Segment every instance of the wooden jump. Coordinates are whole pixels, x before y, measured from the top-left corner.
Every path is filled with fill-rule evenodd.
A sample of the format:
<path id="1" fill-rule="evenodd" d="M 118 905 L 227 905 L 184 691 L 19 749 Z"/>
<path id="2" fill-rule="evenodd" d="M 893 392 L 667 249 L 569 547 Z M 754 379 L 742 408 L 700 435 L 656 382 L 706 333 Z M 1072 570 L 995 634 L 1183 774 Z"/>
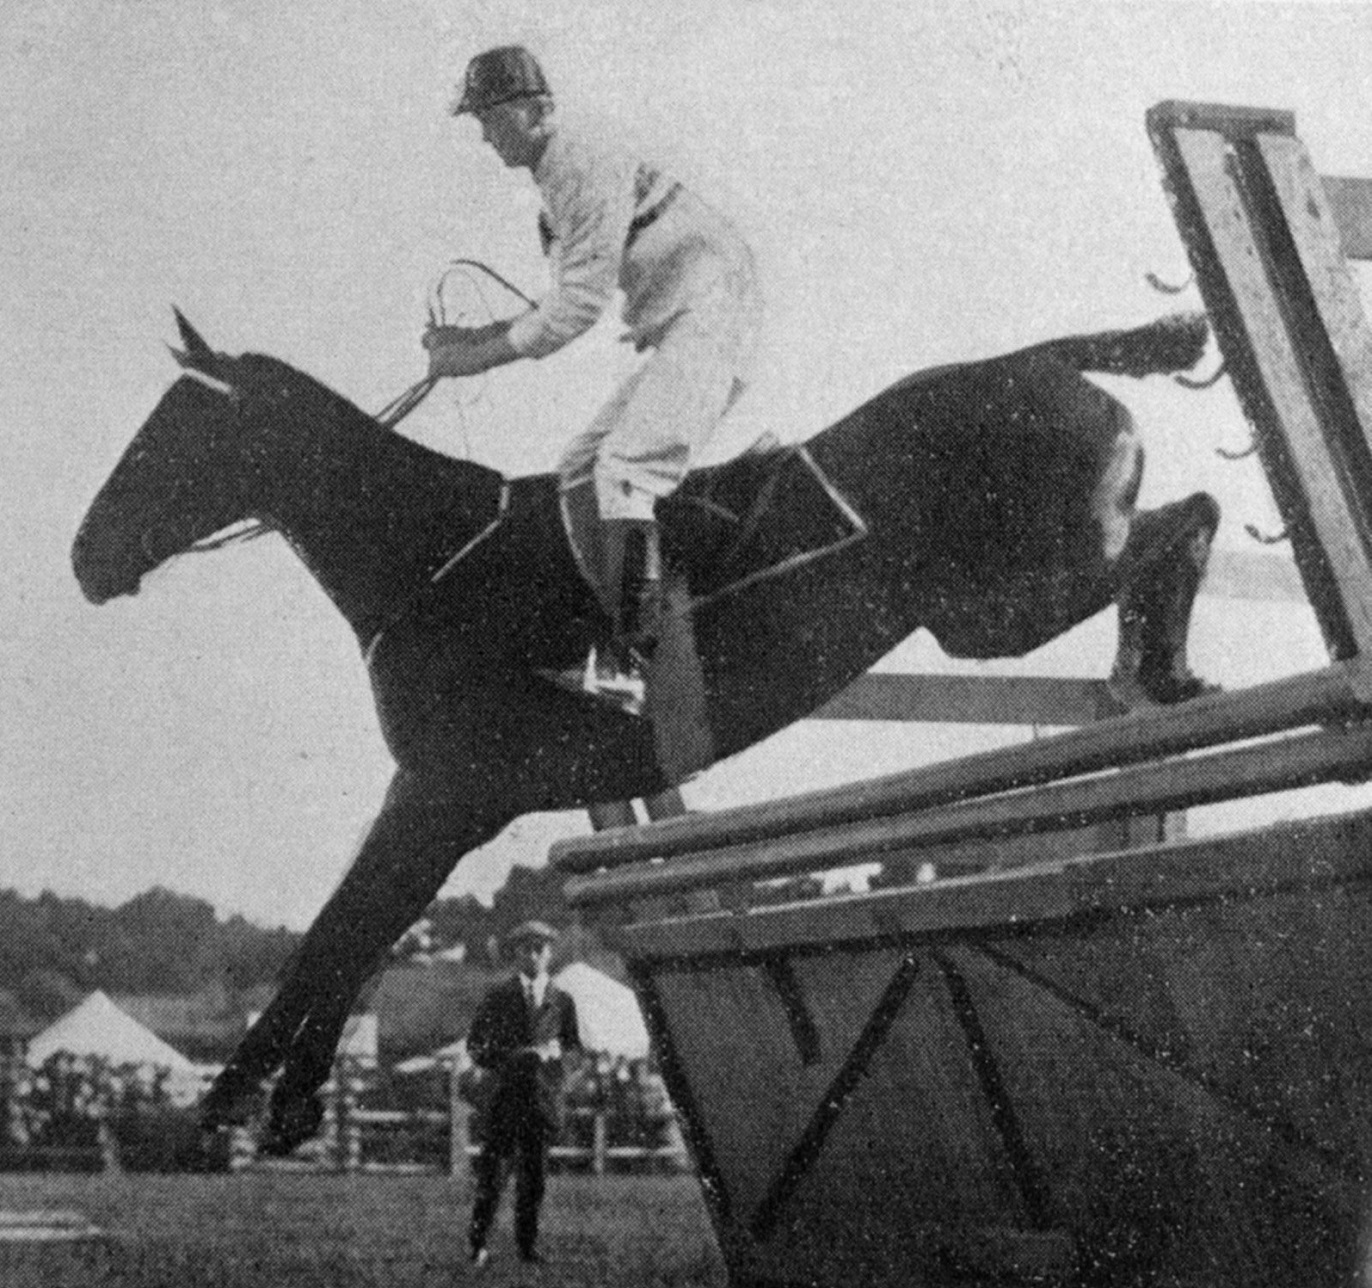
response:
<path id="1" fill-rule="evenodd" d="M 1191 1288 L 1297 1288 L 1364 1280 L 1372 1238 L 1372 881 L 1372 809 L 1210 837 L 1112 848 L 1097 824 L 1329 781 L 1366 782 L 1372 762 L 1372 339 L 1345 258 L 1372 255 L 1372 184 L 1317 176 L 1286 112 L 1165 102 L 1147 116 L 1166 191 L 1293 545 L 1299 578 L 1331 652 L 1331 666 L 1236 693 L 1097 721 L 1044 740 L 785 800 L 619 828 L 553 847 L 571 901 L 599 915 L 627 960 L 735 1288 L 1041 1285 L 1081 1288 L 1168 1283 Z M 943 717 L 958 704 L 977 715 L 1108 711 L 1099 688 L 946 677 L 922 695 L 913 679 L 872 675 L 824 713 L 831 718 Z M 762 898 L 768 884 L 870 860 L 885 866 L 880 888 L 831 898 Z M 951 879 L 919 879 L 926 859 L 1006 852 L 1018 862 Z"/>
<path id="2" fill-rule="evenodd" d="M 617 830 L 555 843 L 551 859 L 566 872 L 580 874 L 674 856 L 728 848 L 779 836 L 850 825 L 952 804 L 1209 747 L 1239 739 L 1255 738 L 1309 726 L 1352 721 L 1362 715 L 1369 676 L 1356 661 L 1259 686 L 1239 693 L 1213 695 L 1188 704 L 1127 715 L 1029 743 L 824 791 L 702 815 L 689 815 L 639 828 Z M 577 886 L 578 896 L 593 887 Z"/>

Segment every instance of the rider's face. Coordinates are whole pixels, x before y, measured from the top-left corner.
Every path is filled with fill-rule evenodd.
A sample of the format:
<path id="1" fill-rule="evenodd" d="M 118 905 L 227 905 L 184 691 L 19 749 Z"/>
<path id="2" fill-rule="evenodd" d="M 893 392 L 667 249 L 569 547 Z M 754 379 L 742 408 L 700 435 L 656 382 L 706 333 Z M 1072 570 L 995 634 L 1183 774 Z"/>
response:
<path id="1" fill-rule="evenodd" d="M 506 166 L 512 168 L 532 168 L 541 154 L 545 136 L 541 114 L 531 100 L 521 99 L 495 105 L 475 114 L 482 131 L 483 140 L 493 148 Z"/>

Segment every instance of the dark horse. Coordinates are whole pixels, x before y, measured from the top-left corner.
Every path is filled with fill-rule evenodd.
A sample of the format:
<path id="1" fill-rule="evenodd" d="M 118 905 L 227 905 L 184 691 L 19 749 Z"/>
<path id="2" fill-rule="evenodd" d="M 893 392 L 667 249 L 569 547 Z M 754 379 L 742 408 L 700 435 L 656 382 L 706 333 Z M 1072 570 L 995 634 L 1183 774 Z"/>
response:
<path id="1" fill-rule="evenodd" d="M 92 602 L 134 593 L 150 569 L 248 517 L 285 536 L 355 631 L 366 657 L 383 732 L 398 767 L 382 809 L 350 869 L 306 935 L 272 1003 L 246 1036 L 203 1106 L 209 1125 L 243 1115 L 276 1070 L 266 1147 L 287 1151 L 318 1125 L 318 1096 L 349 1008 L 389 947 L 423 912 L 459 860 L 521 814 L 644 797 L 669 787 L 648 722 L 553 684 L 544 674 L 575 666 L 607 625 L 567 546 L 552 476 L 506 479 L 410 442 L 304 374 L 268 356 L 215 354 L 181 318 L 187 372 L 168 389 L 92 505 L 73 546 L 74 572 Z M 754 452 L 694 475 L 661 514 L 667 557 L 689 584 L 710 729 L 718 758 L 740 751 L 812 712 L 921 626 L 954 656 L 1019 656 L 1116 602 L 1122 623 L 1116 679 L 1158 701 L 1181 701 L 1205 687 L 1186 669 L 1185 632 L 1219 514 L 1204 493 L 1150 512 L 1135 508 L 1143 459 L 1130 413 L 1082 372 L 1143 375 L 1192 367 L 1205 345 L 1205 319 L 1185 316 L 1130 330 L 1049 342 L 1001 357 L 919 373 L 893 386 L 803 446 Z M 851 538 L 851 510 L 866 523 L 866 536 Z"/>

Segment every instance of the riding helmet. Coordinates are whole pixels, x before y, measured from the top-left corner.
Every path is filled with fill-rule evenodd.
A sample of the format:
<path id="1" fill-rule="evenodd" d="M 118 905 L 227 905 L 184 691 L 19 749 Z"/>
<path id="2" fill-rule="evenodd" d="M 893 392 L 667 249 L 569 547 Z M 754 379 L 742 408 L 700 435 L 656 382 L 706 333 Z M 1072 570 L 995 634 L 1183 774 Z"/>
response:
<path id="1" fill-rule="evenodd" d="M 502 46 L 477 54 L 469 62 L 461 95 L 451 110 L 453 115 L 479 112 L 502 103 L 525 97 L 549 95 L 551 91 L 541 68 L 531 53 L 521 46 Z"/>

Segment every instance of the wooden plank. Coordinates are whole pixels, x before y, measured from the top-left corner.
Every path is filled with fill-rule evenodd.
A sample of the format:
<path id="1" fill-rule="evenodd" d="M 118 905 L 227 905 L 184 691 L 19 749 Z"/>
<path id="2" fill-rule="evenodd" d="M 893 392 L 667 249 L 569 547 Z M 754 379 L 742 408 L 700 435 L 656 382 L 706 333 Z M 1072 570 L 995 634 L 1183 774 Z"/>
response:
<path id="1" fill-rule="evenodd" d="M 1296 788 L 1365 773 L 1372 762 L 1372 726 L 1322 730 L 1201 757 L 1131 768 L 1107 775 L 903 815 L 739 845 L 725 850 L 678 855 L 670 862 L 641 863 L 567 881 L 566 896 L 573 906 L 590 906 L 656 897 L 721 883 L 775 879 L 879 860 L 882 856 L 975 838 L 1052 831 L 1118 817 L 1154 814 Z"/>
<path id="2" fill-rule="evenodd" d="M 615 945 L 632 960 L 737 960 L 779 952 L 832 954 L 874 944 L 967 931 L 979 935 L 988 930 L 1060 923 L 1075 916 L 1132 915 L 1151 907 L 1258 897 L 1278 887 L 1308 884 L 1317 876 L 1325 882 L 1362 881 L 1372 874 L 1372 811 L 1312 819 L 1167 845 L 1079 857 L 1035 868 L 945 882 L 752 909 L 743 917 L 722 913 L 673 921 L 655 921 L 617 927 Z"/>
<path id="3" fill-rule="evenodd" d="M 597 831 L 634 826 L 638 821 L 633 802 L 628 800 L 593 803 L 587 806 L 587 811 L 592 827 Z"/>
<path id="4" fill-rule="evenodd" d="M 1360 536 L 1360 560 L 1348 580 L 1358 588 L 1362 603 L 1349 613 L 1355 620 L 1372 619 L 1372 511 L 1368 510 L 1372 487 L 1372 339 L 1357 288 L 1342 254 L 1340 230 L 1303 144 L 1294 139 L 1262 135 L 1257 144 L 1297 255 L 1300 280 L 1284 280 L 1280 286 L 1290 329 L 1303 362 L 1308 387 L 1313 391 L 1324 432 L 1324 440 L 1341 486 L 1336 497 L 1311 496 L 1311 504 L 1345 510 Z"/>
<path id="5" fill-rule="evenodd" d="M 1321 181 L 1328 201 L 1339 229 L 1343 256 L 1350 260 L 1372 260 L 1372 179 L 1340 176 L 1322 176 Z"/>
<path id="6" fill-rule="evenodd" d="M 946 675 L 876 672 L 867 674 L 813 714 L 812 719 L 1070 727 L 1086 724 L 1121 710 L 1113 698 L 1106 681 L 1036 676 L 1010 677 Z"/>
<path id="7" fill-rule="evenodd" d="M 1179 100 L 1167 100 L 1156 105 L 1146 114 L 1150 130 L 1186 128 L 1212 130 L 1234 140 L 1250 138 L 1258 134 L 1295 134 L 1295 114 L 1289 111 L 1256 107 L 1227 105 Z"/>
<path id="8" fill-rule="evenodd" d="M 1205 130 L 1177 129 L 1174 138 L 1197 199 L 1221 269 L 1231 289 L 1247 335 L 1247 344 L 1276 415 L 1278 426 L 1259 425 L 1260 432 L 1276 432 L 1282 437 L 1276 453 L 1285 459 L 1304 498 L 1303 512 L 1287 513 L 1288 522 L 1309 522 L 1315 540 L 1326 554 L 1359 652 L 1372 652 L 1372 601 L 1366 591 L 1372 584 L 1372 568 L 1357 525 L 1347 507 L 1318 412 L 1306 384 L 1302 363 L 1268 270 L 1266 240 L 1255 226 L 1247 195 L 1236 180 L 1229 145 L 1220 134 Z M 1290 506 L 1289 489 L 1276 487 L 1279 502 L 1287 496 L 1284 510 Z"/>
<path id="9" fill-rule="evenodd" d="M 1337 369 L 1322 373 L 1327 383 L 1348 396 L 1329 408 L 1344 471 L 1344 494 L 1356 509 L 1366 548 L 1370 529 L 1366 498 L 1372 487 L 1372 460 L 1368 451 L 1372 438 L 1372 335 L 1357 286 L 1341 253 L 1341 233 L 1335 213 L 1303 147 L 1295 140 L 1264 138 L 1258 140 L 1295 245 L 1318 318 Z"/>
<path id="10" fill-rule="evenodd" d="M 1162 756 L 1354 716 L 1362 709 L 1358 695 L 1366 681 L 1360 663 L 1348 662 L 1234 693 L 1209 696 L 1183 705 L 1129 714 L 1036 741 L 822 791 L 558 842 L 551 849 L 551 860 L 567 872 L 580 873 L 640 860 L 745 843 L 749 841 L 888 816 L 1139 762 Z"/>

